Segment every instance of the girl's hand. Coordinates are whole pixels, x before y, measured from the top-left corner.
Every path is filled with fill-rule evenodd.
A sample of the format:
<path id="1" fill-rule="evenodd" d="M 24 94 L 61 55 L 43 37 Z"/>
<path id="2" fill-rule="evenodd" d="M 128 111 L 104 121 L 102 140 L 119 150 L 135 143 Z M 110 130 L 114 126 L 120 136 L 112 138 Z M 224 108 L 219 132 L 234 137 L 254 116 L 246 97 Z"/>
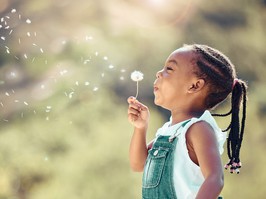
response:
<path id="1" fill-rule="evenodd" d="M 129 97 L 127 101 L 128 101 L 129 105 L 128 110 L 128 120 L 135 128 L 142 129 L 144 128 L 147 129 L 150 115 L 148 107 L 141 103 L 134 97 Z"/>

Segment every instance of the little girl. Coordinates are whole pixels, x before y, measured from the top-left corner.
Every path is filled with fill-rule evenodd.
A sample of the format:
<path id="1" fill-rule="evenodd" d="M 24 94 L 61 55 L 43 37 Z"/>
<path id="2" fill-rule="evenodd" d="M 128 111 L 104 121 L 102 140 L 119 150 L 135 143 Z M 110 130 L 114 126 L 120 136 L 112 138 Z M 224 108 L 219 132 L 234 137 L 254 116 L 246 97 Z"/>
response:
<path id="1" fill-rule="evenodd" d="M 133 97 L 129 97 L 128 120 L 135 127 L 130 146 L 130 165 L 133 170 L 143 172 L 142 189 L 142 199 L 217 199 L 223 187 L 223 173 L 221 160 L 220 156 L 223 151 L 223 145 L 226 139 L 226 133 L 220 130 L 209 111 L 225 100 L 231 92 L 231 110 L 225 114 L 213 114 L 213 116 L 226 116 L 231 115 L 231 123 L 225 131 L 229 131 L 227 142 L 227 148 L 229 161 L 224 168 L 230 167 L 230 173 L 238 173 L 241 166 L 239 155 L 244 132 L 246 109 L 246 86 L 245 82 L 237 78 L 234 66 L 227 57 L 217 50 L 205 45 L 186 45 L 176 50 L 168 57 L 162 70 L 157 72 L 154 86 L 155 104 L 171 111 L 171 117 L 169 122 L 167 122 L 157 131 L 155 139 L 146 145 L 146 136 L 149 120 L 149 108 Z M 242 120 L 240 125 L 239 116 L 240 102 L 243 102 Z"/>

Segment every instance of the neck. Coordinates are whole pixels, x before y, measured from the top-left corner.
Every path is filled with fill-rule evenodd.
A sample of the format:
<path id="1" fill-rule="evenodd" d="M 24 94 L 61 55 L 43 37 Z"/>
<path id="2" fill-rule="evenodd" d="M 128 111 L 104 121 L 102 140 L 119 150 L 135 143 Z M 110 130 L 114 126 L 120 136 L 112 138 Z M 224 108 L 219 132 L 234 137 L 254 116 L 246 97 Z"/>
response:
<path id="1" fill-rule="evenodd" d="M 171 111 L 172 121 L 172 125 L 176 124 L 180 122 L 184 121 L 193 117 L 199 117 L 203 114 L 205 110 L 173 110 Z"/>

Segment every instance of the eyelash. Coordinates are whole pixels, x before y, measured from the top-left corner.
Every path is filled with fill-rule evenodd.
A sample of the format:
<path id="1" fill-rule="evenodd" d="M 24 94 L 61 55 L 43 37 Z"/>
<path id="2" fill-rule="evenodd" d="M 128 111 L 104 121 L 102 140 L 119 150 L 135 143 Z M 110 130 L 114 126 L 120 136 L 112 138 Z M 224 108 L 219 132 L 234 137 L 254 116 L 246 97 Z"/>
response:
<path id="1" fill-rule="evenodd" d="M 169 70 L 173 71 L 173 68 L 169 67 L 166 67 L 167 72 Z"/>

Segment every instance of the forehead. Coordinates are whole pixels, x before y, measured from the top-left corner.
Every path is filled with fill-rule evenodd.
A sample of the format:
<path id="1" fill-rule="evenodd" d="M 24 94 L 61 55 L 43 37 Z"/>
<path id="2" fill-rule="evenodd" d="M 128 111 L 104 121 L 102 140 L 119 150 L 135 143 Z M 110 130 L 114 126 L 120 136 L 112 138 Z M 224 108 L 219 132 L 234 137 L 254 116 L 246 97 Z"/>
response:
<path id="1" fill-rule="evenodd" d="M 178 64 L 186 64 L 191 63 L 192 59 L 196 57 L 195 56 L 194 52 L 192 48 L 188 47 L 184 46 L 186 47 L 182 47 L 172 52 L 168 58 L 167 61 L 171 60 L 175 60 Z"/>

